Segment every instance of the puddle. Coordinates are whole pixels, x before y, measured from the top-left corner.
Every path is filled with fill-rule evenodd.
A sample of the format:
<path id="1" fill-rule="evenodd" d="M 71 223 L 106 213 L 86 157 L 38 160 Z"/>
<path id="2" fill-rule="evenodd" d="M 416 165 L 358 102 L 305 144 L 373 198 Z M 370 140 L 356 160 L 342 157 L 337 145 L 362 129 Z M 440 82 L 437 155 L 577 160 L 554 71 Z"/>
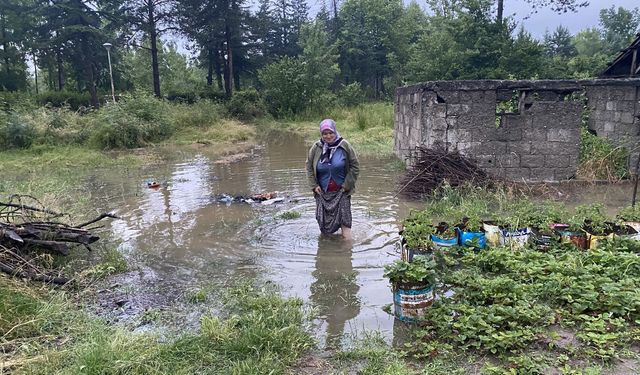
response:
<path id="1" fill-rule="evenodd" d="M 315 307 L 318 315 L 316 324 L 321 346 L 329 348 L 349 343 L 347 338 L 369 330 L 378 330 L 391 342 L 401 342 L 404 328 L 382 309 L 392 301 L 392 294 L 383 273 L 383 267 L 399 257 L 399 223 L 414 209 L 424 204 L 395 197 L 395 181 L 401 172 L 391 168 L 392 160 L 361 158 L 361 171 L 356 194 L 352 197 L 353 239 L 347 242 L 338 236 L 320 236 L 315 217 L 315 204 L 307 185 L 304 165 L 308 147 L 295 135 L 278 135 L 259 148 L 233 162 L 217 163 L 218 158 L 204 149 L 165 148 L 160 152 L 164 162 L 143 171 L 131 170 L 124 174 L 109 170 L 97 171 L 86 179 L 98 212 L 113 211 L 124 219 L 112 221 L 110 227 L 114 237 L 121 239 L 120 251 L 142 270 L 117 277 L 118 289 L 112 300 L 125 300 L 124 307 L 110 308 L 125 319 L 155 309 L 167 311 L 180 305 L 197 324 L 196 307 L 184 305 L 185 295 L 189 289 L 213 284 L 224 285 L 231 280 L 256 277 L 279 284 L 285 296 L 298 296 Z M 629 204 L 633 186 L 629 183 L 612 186 L 592 185 L 576 187 L 561 198 L 573 202 L 606 199 L 614 208 Z M 245 197 L 264 192 L 277 192 L 284 200 L 270 205 L 218 201 L 222 194 Z M 286 220 L 279 217 L 283 212 L 297 211 L 301 216 Z M 161 186 L 152 190 L 145 185 L 148 180 L 158 181 Z"/>

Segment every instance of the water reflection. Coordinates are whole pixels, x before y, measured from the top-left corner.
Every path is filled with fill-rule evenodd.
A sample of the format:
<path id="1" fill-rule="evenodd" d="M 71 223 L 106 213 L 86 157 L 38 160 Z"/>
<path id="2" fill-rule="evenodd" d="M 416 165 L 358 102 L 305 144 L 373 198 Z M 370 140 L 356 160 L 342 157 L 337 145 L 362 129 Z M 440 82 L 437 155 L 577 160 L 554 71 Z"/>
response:
<path id="1" fill-rule="evenodd" d="M 353 242 L 344 239 L 338 235 L 321 235 L 318 240 L 318 248 L 316 258 L 316 267 L 312 274 L 315 279 L 310 288 L 311 292 L 310 298 L 314 306 L 318 308 L 320 318 L 326 322 L 326 337 L 325 348 L 330 349 L 339 348 L 345 329 L 346 322 L 358 316 L 360 309 L 360 301 L 358 297 L 359 285 L 355 282 L 357 274 L 352 265 L 352 254 Z"/>

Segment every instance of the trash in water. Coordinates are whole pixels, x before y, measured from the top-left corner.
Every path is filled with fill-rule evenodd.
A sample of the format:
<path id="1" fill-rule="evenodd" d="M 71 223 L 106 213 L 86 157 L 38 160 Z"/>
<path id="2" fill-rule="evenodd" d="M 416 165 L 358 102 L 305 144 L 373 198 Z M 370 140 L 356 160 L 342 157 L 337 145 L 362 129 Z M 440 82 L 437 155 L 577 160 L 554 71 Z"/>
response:
<path id="1" fill-rule="evenodd" d="M 156 189 L 160 187 L 161 187 L 161 185 L 158 181 L 154 180 L 146 180 L 146 184 L 148 188 Z"/>
<path id="2" fill-rule="evenodd" d="M 215 202 L 228 204 L 235 203 L 244 203 L 255 204 L 259 203 L 265 205 L 270 205 L 278 202 L 282 202 L 286 199 L 283 197 L 279 197 L 277 192 L 264 192 L 266 193 L 255 194 L 247 196 L 237 195 L 238 196 L 233 196 L 225 193 L 216 195 L 213 198 Z"/>

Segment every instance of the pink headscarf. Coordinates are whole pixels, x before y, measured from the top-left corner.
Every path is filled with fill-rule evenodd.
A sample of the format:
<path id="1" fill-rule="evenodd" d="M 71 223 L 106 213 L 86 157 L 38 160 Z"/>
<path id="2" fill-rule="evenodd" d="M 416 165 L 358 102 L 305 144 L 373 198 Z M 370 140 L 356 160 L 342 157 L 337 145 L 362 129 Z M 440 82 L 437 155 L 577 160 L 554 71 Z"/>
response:
<path id="1" fill-rule="evenodd" d="M 321 137 L 322 148 L 323 146 L 322 153 L 320 160 L 321 163 L 326 163 L 330 164 L 331 158 L 342 140 L 342 139 L 336 128 L 336 124 L 334 120 L 330 119 L 323 119 L 320 124 L 320 131 L 321 135 L 324 130 L 329 130 L 333 132 L 336 136 L 335 140 L 331 144 L 327 144 Z"/>

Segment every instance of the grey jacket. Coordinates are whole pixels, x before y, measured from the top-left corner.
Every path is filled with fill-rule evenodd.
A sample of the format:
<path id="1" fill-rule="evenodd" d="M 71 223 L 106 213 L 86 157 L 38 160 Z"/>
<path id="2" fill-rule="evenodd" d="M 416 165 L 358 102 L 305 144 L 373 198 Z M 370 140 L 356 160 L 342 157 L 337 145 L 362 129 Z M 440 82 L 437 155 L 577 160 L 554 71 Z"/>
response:
<path id="1" fill-rule="evenodd" d="M 344 150 L 347 155 L 346 175 L 343 187 L 345 191 L 349 195 L 353 194 L 359 173 L 359 162 L 355 151 L 348 141 L 343 139 L 338 146 Z M 313 189 L 319 185 L 317 178 L 316 166 L 322 154 L 322 143 L 318 140 L 309 150 L 306 162 L 307 177 L 310 188 Z"/>

